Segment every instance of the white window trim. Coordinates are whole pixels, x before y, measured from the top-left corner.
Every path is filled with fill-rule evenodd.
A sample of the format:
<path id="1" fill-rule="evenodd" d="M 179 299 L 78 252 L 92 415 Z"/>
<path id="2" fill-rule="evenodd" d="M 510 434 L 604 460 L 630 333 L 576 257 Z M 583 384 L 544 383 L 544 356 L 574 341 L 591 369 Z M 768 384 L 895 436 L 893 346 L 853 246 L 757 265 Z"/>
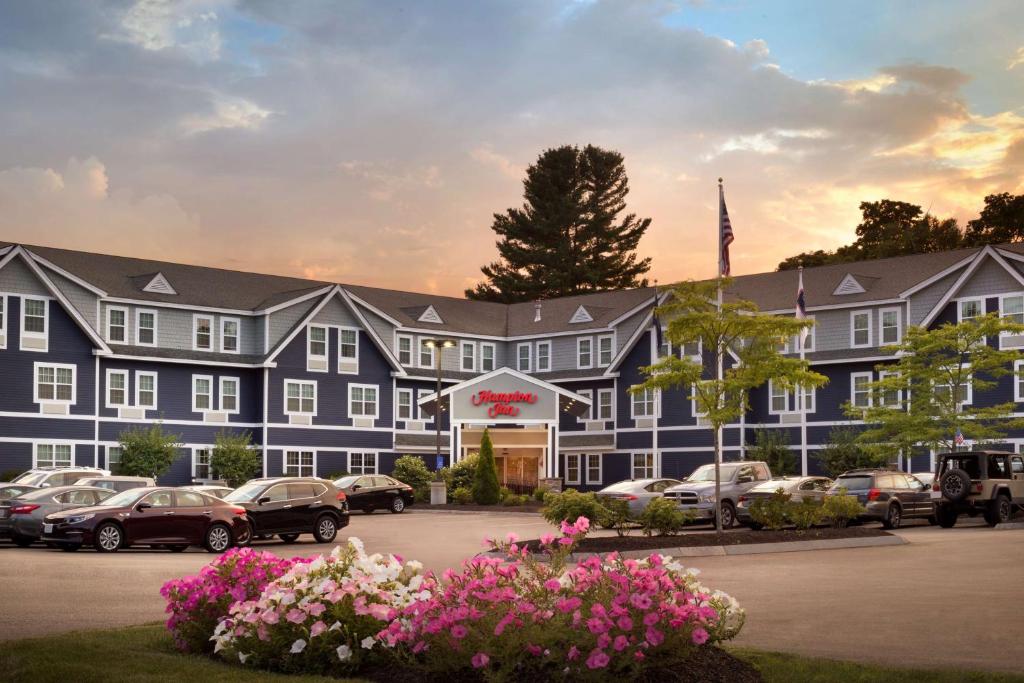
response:
<path id="1" fill-rule="evenodd" d="M 192 407 L 192 412 L 201 413 L 215 412 L 214 405 L 214 377 L 210 375 L 193 374 L 191 381 Z M 208 408 L 199 408 L 197 404 L 197 398 L 199 395 L 196 390 L 196 381 L 204 379 L 209 381 L 209 395 Z"/>
<path id="2" fill-rule="evenodd" d="M 313 417 L 317 416 L 318 406 L 318 390 L 317 381 L 313 380 L 307 380 L 285 379 L 282 384 L 283 388 L 283 414 L 288 415 L 309 416 Z M 288 408 L 288 384 L 296 384 L 300 385 L 300 408 L 301 406 L 301 385 L 309 384 L 313 386 L 313 412 L 291 411 Z"/>
<path id="3" fill-rule="evenodd" d="M 528 342 L 523 342 L 516 345 L 515 369 L 520 372 L 530 373 L 532 370 L 532 345 Z M 526 350 L 526 367 L 524 368 L 521 362 L 522 356 L 521 351 L 525 348 Z"/>
<path id="4" fill-rule="evenodd" d="M 614 388 L 597 389 L 597 399 L 594 405 L 594 414 L 597 420 L 604 421 L 613 421 L 615 418 L 615 406 L 616 400 Z M 600 396 L 603 394 L 610 395 L 611 399 L 609 403 L 610 416 L 606 418 L 599 417 L 600 405 Z"/>
<path id="5" fill-rule="evenodd" d="M 637 415 L 635 412 L 637 394 L 630 393 L 630 415 L 632 420 L 641 419 L 656 418 L 660 417 L 660 402 L 659 397 L 660 391 L 656 389 L 648 391 L 653 393 L 653 412 L 649 415 Z"/>
<path id="6" fill-rule="evenodd" d="M 215 347 L 214 342 L 215 319 L 213 315 L 199 314 L 193 314 L 192 341 L 192 347 L 194 351 L 213 351 Z M 210 345 L 207 347 L 202 347 L 198 345 L 198 334 L 199 322 L 202 320 L 209 320 L 209 326 Z"/>
<path id="7" fill-rule="evenodd" d="M 70 457 L 69 466 L 74 466 L 76 443 L 57 440 L 50 440 L 43 442 L 37 442 L 33 444 L 33 469 L 39 467 L 39 458 L 38 456 L 40 447 L 49 446 L 53 448 L 54 452 L 54 456 L 52 462 L 56 467 L 56 446 L 68 446 L 70 450 Z"/>
<path id="8" fill-rule="evenodd" d="M 240 397 L 241 389 L 240 378 L 235 376 L 220 376 L 218 382 L 218 407 L 221 412 L 228 414 L 239 414 L 240 410 Z M 235 408 L 231 410 L 225 409 L 223 404 L 224 388 L 225 381 L 233 381 L 235 385 Z"/>
<path id="9" fill-rule="evenodd" d="M 603 459 L 600 454 L 586 454 L 585 458 L 586 466 L 583 471 L 583 478 L 587 485 L 600 485 L 603 480 Z M 590 465 L 593 460 L 596 460 L 597 464 L 598 474 L 596 480 L 592 480 L 590 476 Z"/>
<path id="10" fill-rule="evenodd" d="M 630 463 L 630 479 L 646 478 L 646 472 L 644 473 L 645 477 L 637 477 L 635 469 L 635 455 L 641 455 L 650 456 L 652 462 L 651 465 L 651 477 L 656 479 L 659 475 L 657 458 L 654 457 L 654 453 L 649 450 L 637 450 L 633 451 L 629 451 Z"/>
<path id="11" fill-rule="evenodd" d="M 897 391 L 896 404 L 889 404 L 884 401 L 885 391 L 878 390 L 879 406 L 883 407 L 902 408 L 903 406 L 903 392 L 902 389 Z M 895 371 L 879 371 L 879 381 L 888 377 L 895 376 L 899 376 L 900 373 Z"/>
<path id="12" fill-rule="evenodd" d="M 379 385 L 373 384 L 350 383 L 348 386 L 348 394 L 347 413 L 350 418 L 362 418 L 364 419 L 371 418 L 375 420 L 379 418 L 381 397 Z M 374 411 L 372 415 L 364 414 L 355 415 L 352 411 L 352 405 L 353 401 L 352 394 L 354 388 L 360 388 L 364 390 L 372 388 L 375 392 Z"/>
<path id="13" fill-rule="evenodd" d="M 371 449 L 358 449 L 347 452 L 347 468 L 350 474 L 357 476 L 375 475 L 380 474 L 380 451 Z M 357 473 L 353 472 L 352 467 L 352 456 L 357 454 L 364 457 L 364 465 L 361 466 L 364 471 Z M 365 455 L 372 454 L 374 457 L 374 462 L 373 471 L 369 472 L 365 472 Z"/>
<path id="14" fill-rule="evenodd" d="M 73 364 L 64 364 L 41 362 L 35 362 L 33 365 L 33 389 L 34 403 L 42 405 L 44 404 L 65 405 L 75 405 L 77 401 L 77 366 Z M 39 380 L 38 382 L 39 370 L 42 367 L 54 368 L 56 374 L 56 369 L 70 369 L 72 373 L 72 396 L 71 400 L 51 399 L 41 399 L 39 395 Z"/>
<path id="15" fill-rule="evenodd" d="M 316 476 L 318 464 L 318 450 L 311 448 L 287 448 L 282 451 L 282 472 L 283 476 Z M 289 453 L 299 453 L 300 461 L 298 475 L 291 475 L 287 474 L 287 461 Z M 301 455 L 308 453 L 312 455 L 312 473 L 308 475 L 302 475 Z"/>
<path id="16" fill-rule="evenodd" d="M 329 326 L 314 324 L 307 325 L 306 336 L 307 344 L 306 346 L 307 372 L 313 372 L 324 373 L 328 372 L 328 364 L 330 336 Z M 311 349 L 313 341 L 311 333 L 313 329 L 322 329 L 324 332 L 324 352 L 322 355 L 318 354 L 313 354 Z M 325 367 L 321 368 L 311 368 L 310 361 L 315 359 L 323 361 Z"/>
<path id="17" fill-rule="evenodd" d="M 158 340 L 159 318 L 157 309 L 147 309 L 136 309 L 135 316 L 135 324 L 134 328 L 135 336 L 133 341 L 135 345 L 146 347 L 154 347 L 158 346 Z M 151 314 L 153 317 L 153 339 L 152 343 L 142 343 L 140 333 L 141 327 L 140 323 L 142 314 Z"/>
<path id="18" fill-rule="evenodd" d="M 415 419 L 416 405 L 414 401 L 414 391 L 410 388 L 397 388 L 395 392 L 395 413 L 394 420 L 410 421 Z M 409 398 L 409 415 L 406 417 L 401 416 L 399 412 L 401 405 L 399 397 L 407 394 Z"/>
<path id="19" fill-rule="evenodd" d="M 473 341 L 461 340 L 459 346 L 459 365 L 460 371 L 467 372 L 475 372 L 477 365 L 477 350 L 476 345 Z M 467 358 L 465 354 L 467 348 L 471 351 L 468 360 L 471 362 L 467 368 L 466 362 Z"/>
<path id="20" fill-rule="evenodd" d="M 577 422 L 582 423 L 588 422 L 592 420 L 595 413 L 594 414 L 593 389 L 583 389 L 576 392 L 576 393 L 591 400 L 591 405 L 588 409 L 588 412 L 583 415 L 577 417 Z"/>
<path id="21" fill-rule="evenodd" d="M 4 339 L 0 339 L 0 349 L 6 349 L 6 335 L 8 326 L 7 321 L 9 317 L 9 306 L 7 294 L 0 294 L 0 336 L 4 336 Z"/>
<path id="22" fill-rule="evenodd" d="M 596 345 L 596 367 L 608 367 L 614 359 L 615 355 L 615 334 L 604 334 L 596 337 L 597 342 Z M 601 342 L 604 340 L 608 340 L 609 344 L 609 357 L 608 362 L 604 362 L 601 358 Z"/>
<path id="23" fill-rule="evenodd" d="M 107 310 L 105 337 L 107 342 L 117 344 L 129 345 L 129 330 L 130 312 L 128 307 L 120 306 L 109 306 Z M 111 314 L 116 311 L 123 313 L 123 333 L 124 339 L 118 341 L 113 339 L 111 335 Z"/>
<path id="24" fill-rule="evenodd" d="M 1014 385 L 1014 402 L 1024 402 L 1024 392 L 1020 392 L 1021 386 L 1021 380 L 1024 379 L 1021 374 L 1024 367 L 1024 360 L 1018 360 L 1014 362 L 1014 373 L 1013 377 Z"/>
<path id="25" fill-rule="evenodd" d="M 973 375 L 970 371 L 970 364 L 964 364 L 964 369 L 968 371 L 967 376 L 963 383 L 967 386 L 967 392 L 966 399 L 958 404 L 961 406 L 966 405 L 973 405 Z M 950 386 L 943 384 L 938 384 L 933 386 L 933 392 L 936 387 Z M 953 390 L 951 386 L 949 390 Z"/>
<path id="26" fill-rule="evenodd" d="M 427 414 L 423 407 L 419 405 L 419 401 L 426 396 L 435 393 L 432 389 L 418 389 L 416 393 L 415 408 L 416 419 L 422 421 L 426 424 L 434 424 L 435 416 Z"/>
<path id="27" fill-rule="evenodd" d="M 1019 292 L 1015 293 L 1010 293 L 999 295 L 999 316 L 1001 319 L 1006 316 L 1004 312 L 1005 308 L 1004 301 L 1009 298 L 1020 298 L 1024 299 L 1024 292 Z M 1014 335 L 1004 332 L 1000 334 L 999 345 L 999 349 L 1018 349 L 1022 348 L 1020 345 L 1016 346 L 1008 346 L 1004 345 L 1004 340 L 1009 337 L 1014 336 L 1023 336 L 1021 335 Z"/>
<path id="28" fill-rule="evenodd" d="M 576 365 L 577 369 L 590 369 L 594 367 L 594 337 L 578 337 L 576 341 Z M 589 350 L 588 352 L 589 360 L 587 364 L 583 364 L 581 361 L 582 350 L 581 349 L 583 342 L 589 342 Z"/>
<path id="29" fill-rule="evenodd" d="M 415 367 L 415 359 L 414 355 L 417 351 L 415 343 L 415 339 L 413 335 L 403 334 L 396 334 L 395 341 L 395 352 L 400 365 L 403 365 L 409 367 Z M 403 362 L 401 358 L 401 341 L 404 339 L 409 341 L 409 357 L 408 362 Z"/>
<path id="30" fill-rule="evenodd" d="M 550 372 L 552 369 L 552 343 L 550 340 L 536 341 L 536 348 L 534 352 L 535 372 Z M 547 348 L 547 365 L 543 369 L 540 365 L 541 356 L 540 351 L 541 346 Z"/>
<path id="31" fill-rule="evenodd" d="M 794 412 L 800 413 L 802 408 L 803 413 L 811 414 L 816 412 L 816 388 L 810 388 L 805 390 L 801 387 L 799 388 L 803 390 L 804 398 L 802 406 L 796 406 L 796 400 L 797 394 L 794 394 Z"/>
<path id="32" fill-rule="evenodd" d="M 434 369 L 437 361 L 437 348 L 432 346 L 428 347 L 424 347 L 424 342 L 432 338 L 430 337 L 417 337 L 416 342 L 416 367 L 428 369 Z M 425 365 L 422 362 L 422 356 L 425 350 L 429 351 L 430 357 L 429 364 Z"/>
<path id="33" fill-rule="evenodd" d="M 358 374 L 359 370 L 360 346 L 360 328 L 351 326 L 338 326 L 338 362 L 339 364 L 338 373 L 343 374 Z M 355 337 L 355 356 L 350 358 L 342 356 L 342 332 L 349 331 L 354 333 Z M 354 363 L 356 366 L 355 370 L 341 370 L 340 363 Z"/>
<path id="34" fill-rule="evenodd" d="M 158 373 L 153 371 L 135 371 L 135 389 L 134 393 L 135 401 L 135 406 L 141 408 L 148 410 L 156 410 L 158 405 Z M 144 376 L 150 376 L 153 380 L 153 405 L 143 405 L 140 399 L 141 393 L 141 385 L 140 378 Z"/>
<path id="35" fill-rule="evenodd" d="M 866 377 L 869 384 L 874 381 L 873 372 L 855 372 L 850 374 L 850 405 L 856 409 L 866 409 L 873 406 L 873 398 L 871 389 L 867 389 L 867 404 L 859 407 L 856 403 L 856 379 Z"/>
<path id="36" fill-rule="evenodd" d="M 872 345 L 874 331 L 872 310 L 868 309 L 858 309 L 850 312 L 849 322 L 850 328 L 850 335 L 849 339 L 851 348 L 862 348 L 871 347 Z M 867 341 L 863 344 L 859 344 L 855 343 L 856 331 L 855 322 L 856 316 L 865 315 L 868 323 L 867 332 Z"/>
<path id="37" fill-rule="evenodd" d="M 958 323 L 963 322 L 962 312 L 963 304 L 971 302 L 978 303 L 980 312 L 978 317 L 985 315 L 986 313 L 985 297 L 968 297 L 966 298 L 957 299 L 956 307 Z"/>
<path id="38" fill-rule="evenodd" d="M 815 332 L 817 327 L 816 324 L 812 324 L 807 330 L 806 347 L 804 350 L 805 353 L 814 351 L 816 343 L 816 336 Z M 799 344 L 799 340 L 800 334 L 798 333 L 789 340 L 788 345 L 792 349 L 794 353 L 799 353 L 800 349 Z M 815 315 L 806 315 L 805 321 L 815 322 Z"/>
<path id="39" fill-rule="evenodd" d="M 783 391 L 781 395 L 785 396 L 785 409 L 781 410 L 776 409 L 773 405 L 776 396 L 775 389 L 775 384 L 773 380 L 769 378 L 768 385 L 768 413 L 772 415 L 780 415 L 795 412 L 789 407 L 791 406 L 792 392 L 788 390 Z"/>
<path id="40" fill-rule="evenodd" d="M 691 413 L 694 418 L 698 419 L 707 417 L 707 412 L 700 412 L 697 403 L 697 392 L 695 386 L 691 385 Z"/>
<path id="41" fill-rule="evenodd" d="M 882 346 L 901 343 L 903 334 L 903 322 L 900 308 L 896 307 L 887 307 L 879 310 L 879 315 L 878 336 L 879 346 Z M 896 331 L 897 339 L 893 342 L 886 342 L 883 340 L 884 328 L 883 322 L 885 313 L 895 313 L 896 317 Z"/>
<path id="42" fill-rule="evenodd" d="M 22 296 L 20 303 L 20 330 L 21 338 L 42 339 L 46 341 L 45 348 L 36 348 L 21 346 L 21 351 L 44 352 L 48 352 L 48 337 L 50 329 L 49 322 L 49 309 L 50 299 L 36 296 Z M 43 318 L 44 322 L 44 333 L 26 331 L 26 325 L 25 327 L 27 304 L 25 303 L 30 300 L 43 302 L 44 306 Z"/>
<path id="43" fill-rule="evenodd" d="M 241 346 L 241 324 L 239 318 L 227 317 L 221 317 L 219 328 L 219 344 L 220 352 L 232 354 L 240 354 Z M 230 350 L 225 348 L 225 327 L 228 322 L 235 323 L 236 334 L 235 341 L 236 349 Z"/>
<path id="44" fill-rule="evenodd" d="M 583 458 L 583 454 L 577 453 L 566 453 L 565 472 L 566 484 L 571 485 L 580 485 L 583 478 L 583 468 L 582 464 Z M 577 476 L 574 478 L 570 478 L 570 474 L 571 469 L 569 465 L 570 458 L 576 458 L 576 468 Z"/>
<path id="45" fill-rule="evenodd" d="M 490 372 L 497 368 L 497 361 L 496 344 L 489 342 L 481 342 L 479 351 L 480 357 L 480 368 L 481 372 Z M 484 360 L 484 354 L 483 350 L 488 347 L 491 351 L 491 365 L 489 368 L 485 367 Z"/>
<path id="46" fill-rule="evenodd" d="M 191 477 L 193 481 L 208 481 L 212 480 L 213 476 L 212 466 L 208 462 L 207 464 L 209 477 L 200 478 L 197 471 L 198 459 L 198 453 L 201 451 L 209 451 L 209 457 L 212 461 L 212 454 L 213 448 L 210 446 L 196 446 L 191 449 Z"/>
<path id="47" fill-rule="evenodd" d="M 105 375 L 105 407 L 109 409 L 114 409 L 130 407 L 129 394 L 129 380 L 130 372 L 125 369 L 107 369 Z M 110 401 L 111 387 L 111 378 L 115 375 L 120 375 L 124 377 L 123 390 L 124 402 L 121 404 L 115 404 Z"/>

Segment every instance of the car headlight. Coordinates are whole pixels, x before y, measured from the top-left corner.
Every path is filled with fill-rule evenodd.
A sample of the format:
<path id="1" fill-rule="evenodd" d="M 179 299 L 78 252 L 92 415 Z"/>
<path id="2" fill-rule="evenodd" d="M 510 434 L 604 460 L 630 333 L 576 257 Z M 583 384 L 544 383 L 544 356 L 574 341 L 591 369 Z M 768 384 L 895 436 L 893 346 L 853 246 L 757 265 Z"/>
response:
<path id="1" fill-rule="evenodd" d="M 698 498 L 699 501 L 703 503 L 714 503 L 716 499 L 714 494 L 701 494 Z"/>
<path id="2" fill-rule="evenodd" d="M 73 524 L 80 523 L 93 518 L 96 514 L 91 513 L 89 514 L 85 514 L 70 516 L 65 519 L 66 523 Z"/>

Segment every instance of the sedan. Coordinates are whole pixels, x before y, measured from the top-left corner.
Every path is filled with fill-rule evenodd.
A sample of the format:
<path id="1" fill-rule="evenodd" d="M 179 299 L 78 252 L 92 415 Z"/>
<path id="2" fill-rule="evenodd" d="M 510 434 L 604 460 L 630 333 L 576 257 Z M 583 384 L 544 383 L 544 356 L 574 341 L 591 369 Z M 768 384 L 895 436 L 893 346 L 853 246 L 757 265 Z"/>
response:
<path id="1" fill-rule="evenodd" d="M 112 552 L 135 545 L 167 548 L 178 553 L 191 545 L 203 545 L 209 552 L 220 553 L 236 544 L 243 545 L 249 541 L 250 531 L 244 508 L 198 492 L 165 487 L 134 488 L 114 495 L 100 505 L 52 514 L 45 518 L 42 540 L 70 551 L 77 550 L 83 546 L 91 546 L 100 552 Z"/>
<path id="2" fill-rule="evenodd" d="M 801 502 L 807 499 L 822 503 L 833 482 L 830 478 L 818 476 L 804 476 L 802 477 L 781 477 L 757 484 L 739 497 L 736 512 L 738 521 L 755 529 L 760 527 L 751 519 L 750 510 L 752 503 L 758 499 L 770 498 L 779 488 L 785 493 L 790 494 L 792 502 Z"/>
<path id="3" fill-rule="evenodd" d="M 190 485 L 184 486 L 182 488 L 210 495 L 223 499 L 234 490 L 230 486 L 210 485 Z"/>
<path id="4" fill-rule="evenodd" d="M 621 481 L 604 488 L 596 493 L 598 498 L 624 500 L 628 502 L 630 517 L 638 517 L 653 499 L 664 497 L 665 489 L 681 484 L 680 480 L 661 478 L 646 478 Z"/>
<path id="5" fill-rule="evenodd" d="M 368 514 L 377 509 L 386 509 L 394 513 L 401 513 L 414 503 L 414 493 L 412 487 L 388 476 L 380 475 L 349 475 L 334 481 L 335 486 L 346 494 L 350 509 L 359 509 Z"/>
<path id="6" fill-rule="evenodd" d="M 4 528 L 13 542 L 20 547 L 28 547 L 42 536 L 44 519 L 49 514 L 98 504 L 113 495 L 112 491 L 96 487 L 80 486 L 75 485 L 30 490 L 16 498 L 0 503 L 0 535 Z"/>

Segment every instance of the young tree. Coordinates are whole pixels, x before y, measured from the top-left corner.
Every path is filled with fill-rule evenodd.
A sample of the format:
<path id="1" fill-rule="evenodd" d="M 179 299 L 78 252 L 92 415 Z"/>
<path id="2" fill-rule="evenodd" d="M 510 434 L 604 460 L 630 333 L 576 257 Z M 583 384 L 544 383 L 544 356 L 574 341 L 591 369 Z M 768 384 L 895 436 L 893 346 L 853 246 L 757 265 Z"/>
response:
<path id="1" fill-rule="evenodd" d="M 261 470 L 261 457 L 260 452 L 252 447 L 251 435 L 249 432 L 237 433 L 222 431 L 215 436 L 215 444 L 210 457 L 210 471 L 217 476 L 226 481 L 229 486 L 236 488 L 259 474 Z"/>
<path id="2" fill-rule="evenodd" d="M 496 505 L 500 500 L 500 485 L 498 480 L 496 463 L 491 439 L 489 435 L 489 431 L 485 428 L 481 441 L 479 457 L 473 482 L 472 492 L 474 502 L 481 505 Z"/>
<path id="3" fill-rule="evenodd" d="M 120 473 L 127 476 L 140 476 L 157 478 L 166 473 L 177 458 L 180 436 L 164 432 L 160 423 L 156 423 L 147 428 L 137 427 L 122 432 L 118 437 L 122 451 Z"/>
<path id="4" fill-rule="evenodd" d="M 650 258 L 638 259 L 634 251 L 652 221 L 631 213 L 621 216 L 629 189 L 622 154 L 590 145 L 581 149 L 567 145 L 544 151 L 535 163 L 528 168 L 524 186 L 525 203 L 521 209 L 511 208 L 504 214 L 495 214 L 492 228 L 498 236 L 499 260 L 481 268 L 488 281 L 466 291 L 467 298 L 508 303 L 646 285 L 646 280 L 641 278 L 650 268 Z"/>
<path id="5" fill-rule="evenodd" d="M 988 406 L 977 400 L 977 395 L 996 387 L 999 378 L 1013 372 L 1014 361 L 1024 358 L 1021 351 L 997 348 L 1004 334 L 1024 335 L 1024 325 L 991 313 L 955 324 L 947 323 L 933 329 L 909 328 L 902 342 L 891 348 L 898 357 L 894 364 L 876 366 L 885 375 L 865 387 L 871 399 L 868 406 L 847 405 L 847 414 L 854 418 L 862 418 L 868 426 L 857 438 L 860 443 L 876 450 L 908 454 L 917 445 L 934 450 L 955 450 L 955 435 L 959 430 L 966 439 L 981 443 L 997 441 L 1005 437 L 1007 430 L 1024 426 L 1024 420 L 1011 417 L 1016 408 L 1013 401 Z M 976 400 L 968 400 L 972 393 Z"/>
<path id="6" fill-rule="evenodd" d="M 717 281 L 682 283 L 674 288 L 666 304 L 658 308 L 658 317 L 669 322 L 664 336 L 677 348 L 700 341 L 704 349 L 716 351 L 717 366 L 723 368 L 720 380 L 716 367 L 709 370 L 689 357 L 667 356 L 642 370 L 646 377 L 644 383 L 631 389 L 634 393 L 647 389 L 662 390 L 679 387 L 688 391 L 697 408 L 706 418 L 714 433 L 716 529 L 722 532 L 720 495 L 721 427 L 737 420 L 745 410 L 749 391 L 771 380 L 780 388 L 795 391 L 800 387 L 814 388 L 826 384 L 827 378 L 810 370 L 807 361 L 785 356 L 779 352 L 781 344 L 812 325 L 813 321 L 761 314 L 753 302 L 731 298 L 719 307 L 716 303 Z M 736 361 L 724 368 L 724 356 L 728 353 Z M 722 286 L 727 292 L 731 280 L 722 279 Z"/>
<path id="7" fill-rule="evenodd" d="M 778 429 L 761 429 L 755 430 L 755 443 L 747 449 L 748 459 L 765 461 L 774 476 L 794 475 L 797 471 L 797 464 L 796 455 L 789 449 L 789 441 L 786 431 Z"/>
<path id="8" fill-rule="evenodd" d="M 887 454 L 866 448 L 859 443 L 858 439 L 859 431 L 851 426 L 841 426 L 833 428 L 830 432 L 828 442 L 819 450 L 818 458 L 823 468 L 828 475 L 833 478 L 845 472 L 855 469 L 882 467 L 888 460 Z"/>

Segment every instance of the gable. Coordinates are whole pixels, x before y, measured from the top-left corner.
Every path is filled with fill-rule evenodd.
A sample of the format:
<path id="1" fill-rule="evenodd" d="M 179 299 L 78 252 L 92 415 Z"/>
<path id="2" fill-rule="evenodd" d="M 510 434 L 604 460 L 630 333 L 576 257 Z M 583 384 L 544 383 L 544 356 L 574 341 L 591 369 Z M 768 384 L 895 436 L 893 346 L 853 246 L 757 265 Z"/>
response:
<path id="1" fill-rule="evenodd" d="M 1021 291 L 1024 287 L 994 259 L 988 258 L 976 270 L 964 284 L 955 296 L 959 298 L 980 297 L 993 296 L 1010 292 Z"/>
<path id="2" fill-rule="evenodd" d="M 594 320 L 592 316 L 583 305 L 580 305 L 569 320 L 570 324 L 586 323 L 591 322 Z"/>
<path id="3" fill-rule="evenodd" d="M 142 291 L 152 293 L 172 295 L 177 295 L 177 293 L 162 273 L 156 273 L 142 289 Z"/>
<path id="4" fill-rule="evenodd" d="M 954 285 L 962 274 L 962 269 L 949 274 L 936 282 L 910 296 L 910 325 L 920 325 L 925 318 L 942 298 Z"/>
<path id="5" fill-rule="evenodd" d="M 431 304 L 429 305 L 417 319 L 420 322 L 436 324 L 443 324 L 443 320 Z"/>
<path id="6" fill-rule="evenodd" d="M 51 294 L 44 284 L 17 255 L 12 255 L 11 259 L 0 268 L 0 292 L 14 294 L 49 297 Z"/>
<path id="7" fill-rule="evenodd" d="M 97 318 L 97 306 L 98 296 L 81 286 L 56 272 L 52 272 L 48 275 L 53 283 L 76 309 L 83 318 L 95 329 L 99 330 L 99 324 Z"/>
<path id="8" fill-rule="evenodd" d="M 847 273 L 833 292 L 834 296 L 850 295 L 863 293 L 867 290 L 857 279 L 854 275 Z"/>
<path id="9" fill-rule="evenodd" d="M 325 305 L 309 322 L 317 324 L 353 327 L 360 327 L 359 322 L 342 300 L 337 296 L 333 296 Z"/>

